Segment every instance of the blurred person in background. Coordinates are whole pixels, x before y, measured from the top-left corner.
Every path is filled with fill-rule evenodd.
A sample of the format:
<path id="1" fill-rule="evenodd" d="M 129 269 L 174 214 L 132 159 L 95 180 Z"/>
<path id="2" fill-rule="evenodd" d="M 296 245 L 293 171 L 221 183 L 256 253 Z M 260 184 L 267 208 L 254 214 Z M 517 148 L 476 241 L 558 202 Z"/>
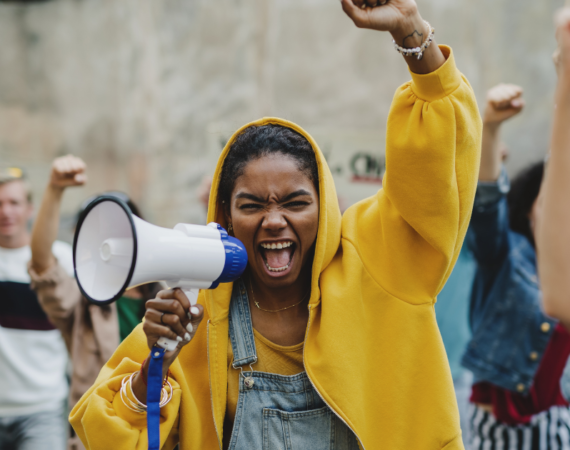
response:
<path id="1" fill-rule="evenodd" d="M 349 208 L 342 217 L 332 175 L 315 141 L 301 127 L 283 119 L 264 118 L 244 126 L 233 135 L 218 160 L 209 202 L 208 219 L 219 223 L 247 247 L 248 269 L 236 282 L 200 292 L 197 306 L 191 307 L 185 294 L 179 289 L 161 291 L 156 299 L 148 301 L 144 322 L 120 346 L 102 370 L 96 382 L 71 412 L 70 420 L 81 439 L 93 449 L 147 449 L 146 380 L 149 368 L 149 351 L 161 337 L 180 340 L 176 350 L 165 352 L 162 370 L 165 381 L 160 414 L 160 448 L 170 449 L 179 441 L 182 449 L 344 449 L 461 450 L 463 446 L 451 376 L 434 313 L 435 299 L 452 270 L 469 223 L 476 186 L 480 151 L 481 120 L 472 89 L 456 67 L 451 49 L 432 42 L 432 28 L 421 18 L 414 0 L 369 1 L 342 0 L 343 9 L 358 27 L 391 32 L 404 54 L 413 78 L 396 91 L 389 116 L 386 143 L 387 169 L 382 190 Z M 380 33 L 371 33 L 369 38 L 380 39 Z"/>
<path id="2" fill-rule="evenodd" d="M 30 278 L 27 271 L 27 264 L 31 256 L 28 223 L 32 219 L 33 208 L 30 188 L 20 169 L 12 168 L 0 171 L 0 450 L 64 450 L 67 432 L 66 409 L 65 400 L 68 394 L 68 383 L 66 378 L 67 352 L 60 333 L 49 320 L 41 307 L 35 294 L 30 288 Z M 49 249 L 60 261 L 62 274 L 70 278 L 73 273 L 72 253 L 70 245 L 54 240 L 50 242 Z"/>
<path id="3" fill-rule="evenodd" d="M 510 185 L 506 172 L 501 163 L 500 130 L 503 122 L 518 114 L 523 109 L 522 88 L 512 85 L 501 85 L 489 91 L 484 116 L 482 154 L 479 181 L 467 242 L 477 262 L 477 268 L 470 305 L 470 322 L 473 336 L 462 359 L 463 365 L 474 373 L 474 382 L 471 399 L 470 434 L 471 449 L 520 449 L 545 450 L 553 448 L 568 448 L 570 444 L 570 416 L 567 403 L 561 394 L 559 381 L 570 350 L 570 334 L 554 320 L 546 315 L 541 308 L 541 292 L 538 282 L 535 245 L 536 224 L 541 214 L 539 196 L 544 164 L 540 162 L 532 165 L 521 172 Z"/>
<path id="4" fill-rule="evenodd" d="M 550 155 L 541 194 L 542 200 L 542 217 L 539 224 L 537 241 L 539 269 L 545 312 L 559 319 L 570 330 L 570 8 L 565 8 L 556 15 L 556 35 L 558 42 L 557 59 L 558 84 L 555 96 L 555 112 Z M 560 384 L 566 400 L 570 400 L 570 361 L 569 359 Z"/>
<path id="5" fill-rule="evenodd" d="M 58 231 L 60 216 L 60 207 L 64 191 L 69 187 L 84 185 L 87 180 L 85 163 L 78 157 L 69 155 L 55 159 L 52 164 L 51 173 L 34 226 L 31 238 L 31 260 L 29 264 L 29 272 L 32 288 L 36 293 L 40 303 L 50 320 L 60 330 L 71 357 L 72 367 L 71 387 L 69 399 L 70 409 L 74 406 L 83 394 L 94 382 L 101 368 L 111 356 L 121 341 L 140 323 L 145 311 L 144 302 L 155 296 L 159 285 L 154 283 L 127 290 L 117 302 L 106 306 L 92 305 L 82 296 L 75 280 L 64 268 L 57 254 L 51 250 Z M 141 216 L 137 206 L 122 192 L 110 192 L 105 195 L 112 195 L 125 202 L 136 216 Z M 84 449 L 81 442 L 74 434 L 69 426 L 71 433 L 68 443 L 68 450 Z M 94 199 L 94 197 L 84 202 L 82 210 Z"/>

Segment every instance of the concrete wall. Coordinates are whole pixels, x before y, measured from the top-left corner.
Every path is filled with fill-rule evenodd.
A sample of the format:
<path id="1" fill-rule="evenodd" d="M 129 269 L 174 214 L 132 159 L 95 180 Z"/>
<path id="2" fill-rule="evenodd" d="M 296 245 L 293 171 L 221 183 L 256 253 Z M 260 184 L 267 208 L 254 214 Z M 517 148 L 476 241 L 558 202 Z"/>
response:
<path id="1" fill-rule="evenodd" d="M 196 188 L 204 174 L 212 170 L 215 157 L 229 131 L 264 114 L 282 116 L 299 123 L 317 135 L 335 155 L 363 150 L 382 159 L 386 118 L 394 89 L 409 78 L 405 64 L 392 48 L 389 35 L 355 28 L 335 0 L 53 0 L 26 6 L 0 3 L 0 165 L 22 165 L 31 177 L 38 201 L 47 179 L 50 160 L 69 151 L 84 158 L 89 165 L 89 186 L 68 192 L 63 209 L 67 218 L 88 195 L 108 189 L 128 190 L 152 222 L 171 227 L 178 221 L 203 221 L 205 215 L 195 196 Z M 485 90 L 500 82 L 518 83 L 526 89 L 527 109 L 506 128 L 504 137 L 512 152 L 508 168 L 513 171 L 545 154 L 548 144 L 555 76 L 550 57 L 555 47 L 551 17 L 563 0 L 479 0 L 418 0 L 422 14 L 435 26 L 438 42 L 453 45 L 459 67 L 468 76 L 482 107 Z M 361 183 L 349 193 L 347 203 L 378 188 L 376 183 Z M 341 166 L 339 174 L 349 184 L 348 169 Z"/>

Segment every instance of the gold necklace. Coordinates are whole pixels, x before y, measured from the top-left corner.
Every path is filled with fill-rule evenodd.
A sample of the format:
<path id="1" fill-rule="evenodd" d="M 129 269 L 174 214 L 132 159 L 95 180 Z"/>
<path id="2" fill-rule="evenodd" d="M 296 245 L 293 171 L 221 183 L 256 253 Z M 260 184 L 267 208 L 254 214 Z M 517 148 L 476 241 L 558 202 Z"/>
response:
<path id="1" fill-rule="evenodd" d="M 262 308 L 259 306 L 259 302 L 255 300 L 254 290 L 252 285 L 251 280 L 249 280 L 250 288 L 252 295 L 252 300 L 256 307 L 261 311 L 273 313 L 283 311 L 299 305 L 305 301 L 310 292 L 310 291 L 305 295 L 301 301 L 297 303 L 280 309 L 274 310 L 270 310 Z"/>

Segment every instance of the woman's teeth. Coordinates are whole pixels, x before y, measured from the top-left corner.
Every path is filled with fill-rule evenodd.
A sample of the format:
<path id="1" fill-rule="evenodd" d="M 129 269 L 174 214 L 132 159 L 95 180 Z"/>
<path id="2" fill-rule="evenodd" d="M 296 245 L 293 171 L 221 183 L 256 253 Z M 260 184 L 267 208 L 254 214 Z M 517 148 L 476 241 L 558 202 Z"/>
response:
<path id="1" fill-rule="evenodd" d="M 270 243 L 272 244 L 266 243 L 261 243 L 261 247 L 265 249 L 275 250 L 276 249 L 281 249 L 289 247 L 294 243 L 292 242 L 284 242 L 282 243 Z"/>
<path id="2" fill-rule="evenodd" d="M 293 241 L 283 241 L 285 242 L 265 243 L 260 243 L 261 247 L 266 250 L 264 258 L 267 269 L 272 272 L 281 272 L 285 271 L 289 268 L 293 249 L 292 250 Z"/>
<path id="3" fill-rule="evenodd" d="M 274 272 L 279 272 L 287 270 L 289 268 L 289 264 L 286 265 L 286 266 L 278 268 L 274 268 L 270 266 L 268 265 L 270 264 L 265 263 L 269 271 Z"/>

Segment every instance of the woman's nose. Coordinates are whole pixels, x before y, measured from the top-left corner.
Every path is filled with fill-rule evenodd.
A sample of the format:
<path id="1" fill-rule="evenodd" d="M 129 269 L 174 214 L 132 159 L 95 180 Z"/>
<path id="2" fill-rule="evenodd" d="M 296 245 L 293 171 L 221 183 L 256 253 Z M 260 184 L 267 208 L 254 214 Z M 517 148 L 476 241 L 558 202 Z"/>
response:
<path id="1" fill-rule="evenodd" d="M 279 230 L 287 226 L 287 222 L 283 216 L 279 211 L 270 212 L 265 215 L 262 225 L 265 228 L 272 231 Z"/>

